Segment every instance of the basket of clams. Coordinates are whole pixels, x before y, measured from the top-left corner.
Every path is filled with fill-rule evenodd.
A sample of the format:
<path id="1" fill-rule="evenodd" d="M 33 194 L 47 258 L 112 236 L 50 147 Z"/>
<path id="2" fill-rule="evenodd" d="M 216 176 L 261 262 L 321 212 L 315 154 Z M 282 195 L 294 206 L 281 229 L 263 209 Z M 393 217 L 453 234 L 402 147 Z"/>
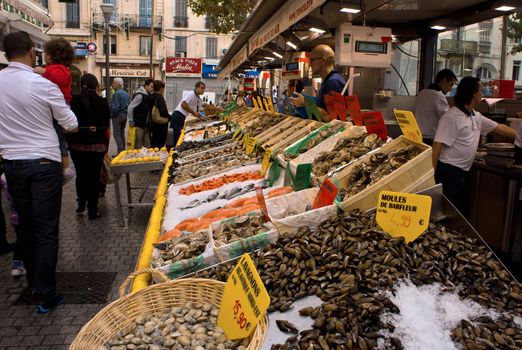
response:
<path id="1" fill-rule="evenodd" d="M 225 337 L 225 333 L 217 324 L 217 320 L 225 283 L 208 279 L 193 278 L 178 280 L 170 280 L 160 271 L 153 269 L 146 269 L 129 275 L 120 288 L 120 298 L 104 308 L 81 329 L 71 346 L 70 350 L 95 350 L 144 349 L 154 350 L 167 349 L 227 349 L 250 350 L 260 349 L 268 330 L 268 320 L 265 314 L 248 338 L 230 341 Z M 131 294 L 126 294 L 127 288 L 136 277 L 143 273 L 151 273 L 156 280 L 161 279 L 163 283 L 153 285 Z"/>

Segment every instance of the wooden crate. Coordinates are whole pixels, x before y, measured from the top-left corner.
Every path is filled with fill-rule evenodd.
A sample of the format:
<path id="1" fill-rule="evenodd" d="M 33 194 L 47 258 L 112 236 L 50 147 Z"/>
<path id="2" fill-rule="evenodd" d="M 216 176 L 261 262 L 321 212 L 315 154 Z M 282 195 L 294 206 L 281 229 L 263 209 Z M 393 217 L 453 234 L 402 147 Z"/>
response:
<path id="1" fill-rule="evenodd" d="M 245 113 L 237 114 L 236 116 L 232 116 L 230 120 L 236 123 L 238 123 L 243 120 L 246 120 L 250 118 L 254 115 L 258 113 L 258 110 L 252 109 Z"/>
<path id="2" fill-rule="evenodd" d="M 415 193 L 426 189 L 435 186 L 434 169 L 432 169 L 422 176 L 417 180 L 408 186 L 403 190 L 403 192 L 410 193 Z"/>
<path id="3" fill-rule="evenodd" d="M 264 143 L 272 138 L 276 135 L 282 132 L 281 130 L 287 130 L 291 125 L 295 123 L 297 118 L 291 117 L 287 117 L 287 118 L 256 136 L 256 140 L 261 144 Z"/>
<path id="4" fill-rule="evenodd" d="M 298 131 L 292 133 L 285 138 L 281 140 L 273 146 L 273 150 L 277 153 L 283 152 L 288 146 L 319 128 L 323 125 L 319 122 L 313 122 L 308 124 Z"/>
<path id="5" fill-rule="evenodd" d="M 417 144 L 402 136 L 382 146 L 375 152 L 388 152 L 400 149 L 409 145 L 413 145 L 421 150 L 421 153 L 393 172 L 377 181 L 358 193 L 344 200 L 341 205 L 342 209 L 347 210 L 357 209 L 365 210 L 376 207 L 379 193 L 383 190 L 396 191 L 412 190 L 424 184 L 429 184 L 430 182 L 428 173 L 433 172 L 432 159 L 432 150 L 430 146 L 423 144 Z M 341 188 L 345 188 L 346 180 L 352 171 L 354 167 L 366 161 L 371 157 L 371 153 L 360 158 L 333 176 L 339 181 Z"/>
<path id="6" fill-rule="evenodd" d="M 280 142 L 282 140 L 284 140 L 291 135 L 306 127 L 308 124 L 306 120 L 297 120 L 299 121 L 294 121 L 288 125 L 284 131 L 274 134 L 271 138 L 267 140 L 262 144 L 264 148 L 271 148 L 274 150 L 273 146 Z"/>

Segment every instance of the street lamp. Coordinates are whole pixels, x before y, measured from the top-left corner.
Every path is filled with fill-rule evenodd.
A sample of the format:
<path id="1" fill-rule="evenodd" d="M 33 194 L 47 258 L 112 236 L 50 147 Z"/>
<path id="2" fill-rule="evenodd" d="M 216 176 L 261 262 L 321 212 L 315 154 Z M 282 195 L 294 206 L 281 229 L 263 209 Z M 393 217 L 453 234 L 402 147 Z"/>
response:
<path id="1" fill-rule="evenodd" d="M 105 24 L 105 68 L 106 72 L 105 83 L 106 99 L 110 106 L 110 89 L 109 91 L 110 83 L 110 65 L 109 61 L 110 51 L 110 19 L 112 15 L 114 8 L 114 4 L 105 3 L 101 3 L 100 7 L 104 16 Z"/>

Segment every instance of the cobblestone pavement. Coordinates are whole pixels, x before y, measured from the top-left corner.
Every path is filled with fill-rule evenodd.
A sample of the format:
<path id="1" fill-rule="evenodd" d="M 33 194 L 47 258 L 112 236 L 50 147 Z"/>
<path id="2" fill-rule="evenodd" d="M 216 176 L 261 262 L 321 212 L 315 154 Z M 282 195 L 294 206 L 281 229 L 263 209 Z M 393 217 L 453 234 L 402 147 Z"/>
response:
<path id="1" fill-rule="evenodd" d="M 123 280 L 135 267 L 148 221 L 151 209 L 146 207 L 132 208 L 130 218 L 127 222 L 127 212 L 124 208 L 125 227 L 119 225 L 116 214 L 113 185 L 108 185 L 105 197 L 100 199 L 99 209 L 103 216 L 97 220 L 89 221 L 86 216 L 77 216 L 75 212 L 76 206 L 76 197 L 74 180 L 64 186 L 60 227 L 60 244 L 57 271 L 70 272 L 118 272 L 107 300 L 112 301 L 118 298 L 117 289 Z M 83 325 L 93 317 L 104 305 L 95 304 L 67 305 L 67 301 L 49 314 L 39 316 L 34 305 L 13 305 L 26 285 L 25 277 L 17 278 L 11 277 L 10 271 L 12 254 L 0 255 L 0 349 L 67 349 Z M 157 184 L 160 176 L 147 173 L 131 174 L 132 185 Z M 8 240 L 15 241 L 14 232 L 8 223 Z M 124 181 L 120 181 L 120 188 L 123 198 L 126 199 Z M 7 205 L 3 199 L 3 205 L 7 221 L 9 217 Z M 152 200 L 153 191 L 148 191 L 144 200 Z M 139 191 L 133 190 L 133 200 L 138 197 Z"/>

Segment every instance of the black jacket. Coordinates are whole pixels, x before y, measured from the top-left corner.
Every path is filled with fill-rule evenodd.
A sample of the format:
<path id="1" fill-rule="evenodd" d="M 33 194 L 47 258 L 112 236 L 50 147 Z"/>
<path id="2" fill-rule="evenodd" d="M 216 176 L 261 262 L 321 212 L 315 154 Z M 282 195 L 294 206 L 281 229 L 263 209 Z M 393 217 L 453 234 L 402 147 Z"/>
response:
<path id="1" fill-rule="evenodd" d="M 148 97 L 149 99 L 150 95 L 146 95 L 141 92 L 137 92 L 133 97 L 132 99 L 134 99 L 139 93 L 142 97 L 142 100 L 140 104 L 133 109 L 133 114 L 132 112 L 134 124 L 137 127 L 144 128 L 148 125 L 149 119 L 148 121 L 149 116 Z"/>
<path id="2" fill-rule="evenodd" d="M 69 144 L 93 145 L 94 144 L 104 144 L 108 146 L 109 141 L 107 137 L 109 128 L 110 118 L 110 109 L 106 99 L 99 96 L 93 91 L 89 91 L 89 109 L 85 108 L 79 95 L 72 96 L 71 105 L 71 109 L 77 117 L 79 130 L 77 133 L 66 134 L 66 139 Z"/>
<path id="3" fill-rule="evenodd" d="M 150 116 L 153 108 L 155 105 L 158 109 L 161 116 L 170 119 L 171 117 L 168 111 L 164 97 L 160 94 L 156 92 L 155 92 L 148 96 L 147 95 L 148 107 L 148 112 Z M 151 119 L 149 123 L 153 123 Z"/>

